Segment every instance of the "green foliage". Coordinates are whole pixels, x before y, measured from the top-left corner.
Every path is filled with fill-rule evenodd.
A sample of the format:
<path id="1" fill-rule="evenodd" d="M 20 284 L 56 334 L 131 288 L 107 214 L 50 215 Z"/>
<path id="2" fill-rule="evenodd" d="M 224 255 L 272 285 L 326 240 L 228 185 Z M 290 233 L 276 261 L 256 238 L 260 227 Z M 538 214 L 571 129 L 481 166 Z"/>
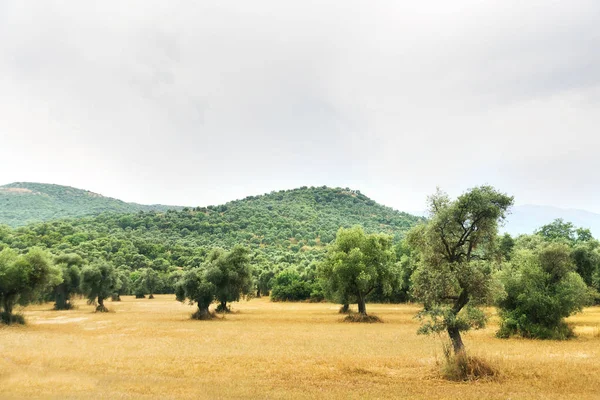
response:
<path id="1" fill-rule="evenodd" d="M 250 296 L 253 292 L 252 270 L 250 264 L 250 251 L 246 248 L 240 245 L 235 245 L 231 251 L 227 252 L 221 249 L 214 249 L 209 255 L 205 267 L 207 280 L 215 286 L 216 290 L 215 298 L 220 303 L 217 310 L 223 312 L 229 311 L 228 302 L 239 301 L 240 298 Z"/>
<path id="2" fill-rule="evenodd" d="M 9 249 L 5 249 L 0 252 L 0 305 L 4 314 L 3 321 L 9 323 L 14 320 L 12 318 L 13 309 L 16 304 L 24 305 L 42 299 L 45 292 L 52 286 L 58 284 L 61 280 L 60 271 L 52 265 L 50 255 L 46 252 L 38 248 L 32 248 L 24 255 L 19 255 L 13 250 Z"/>
<path id="3" fill-rule="evenodd" d="M 139 271 L 140 273 L 138 285 L 138 289 L 145 293 L 149 294 L 149 299 L 154 299 L 154 294 L 158 289 L 161 283 L 160 277 L 158 273 L 154 270 L 150 268 L 144 268 Z"/>
<path id="4" fill-rule="evenodd" d="M 54 219 L 92 215 L 96 215 L 107 212 L 130 213 L 153 210 L 162 211 L 173 208 L 181 208 L 160 205 L 148 206 L 125 202 L 115 199 L 105 197 L 89 191 L 58 185 L 22 182 L 0 186 L 0 223 L 15 227 L 25 225 L 29 223 L 46 221 Z"/>
<path id="5" fill-rule="evenodd" d="M 116 269 L 116 274 L 117 280 L 115 285 L 115 289 L 112 295 L 112 301 L 119 301 L 121 300 L 120 296 L 126 294 L 127 294 L 131 291 L 132 287 L 131 272 L 127 268 L 121 267 Z"/>
<path id="6" fill-rule="evenodd" d="M 409 232 L 407 240 L 413 250 L 417 265 L 412 277 L 414 296 L 424 303 L 424 308 L 419 315 L 423 324 L 419 332 L 426 333 L 446 331 L 451 339 L 455 353 L 464 352 L 464 347 L 460 332 L 484 326 L 485 320 L 483 313 L 475 307 L 490 302 L 495 287 L 493 278 L 494 266 L 500 260 L 496 240 L 498 222 L 503 220 L 508 209 L 513 204 L 513 198 L 499 192 L 488 186 L 481 186 L 470 190 L 452 202 L 445 193 L 439 191 L 429 198 L 431 219 L 427 224 L 418 225 Z"/>
<path id="7" fill-rule="evenodd" d="M 572 336 L 572 332 L 563 319 L 580 310 L 589 302 L 589 291 L 580 275 L 576 273 L 570 254 L 570 248 L 564 243 L 549 243 L 534 250 L 522 249 L 515 251 L 510 265 L 506 266 L 499 275 L 504 286 L 505 294 L 500 297 L 498 304 L 500 309 L 501 326 L 497 336 L 508 337 L 512 335 L 543 339 L 566 339 Z"/>
<path id="8" fill-rule="evenodd" d="M 357 226 L 349 229 L 340 228 L 336 236 L 336 240 L 329 247 L 324 261 L 319 267 L 319 274 L 326 297 L 342 304 L 348 304 L 352 299 L 358 303 L 359 313 L 366 314 L 366 298 L 376 289 L 381 287 L 383 294 L 389 294 L 397 284 L 400 276 L 400 270 L 394 265 L 396 255 L 392 247 L 392 239 L 389 235 L 373 234 L 366 235 L 362 228 Z"/>
<path id="9" fill-rule="evenodd" d="M 215 299 L 217 289 L 214 284 L 207 279 L 207 271 L 201 268 L 197 267 L 185 272 L 179 281 L 176 286 L 176 299 L 181 302 L 189 301 L 190 305 L 196 303 L 198 307 L 198 311 L 191 316 L 195 319 L 210 319 L 212 316 L 209 311 L 209 306 Z"/>
<path id="10" fill-rule="evenodd" d="M 77 254 L 70 253 L 68 254 L 61 254 L 54 259 L 54 263 L 61 273 L 62 281 L 52 288 L 52 297 L 55 301 L 54 309 L 61 310 L 70 309 L 72 306 L 70 302 L 71 297 L 79 291 L 80 283 L 80 271 L 85 263 L 82 257 Z"/>
<path id="11" fill-rule="evenodd" d="M 563 241 L 570 244 L 586 242 L 593 239 L 589 229 L 581 228 L 575 228 L 571 222 L 566 222 L 560 218 L 555 220 L 551 223 L 543 226 L 534 233 L 548 241 Z"/>
<path id="12" fill-rule="evenodd" d="M 91 304 L 97 301 L 97 306 L 96 311 L 103 312 L 108 311 L 104 305 L 104 300 L 112 295 L 118 289 L 118 277 L 115 269 L 113 265 L 105 261 L 97 261 L 85 267 L 84 267 L 81 273 L 81 291 L 87 298 L 89 303 Z"/>
<path id="13" fill-rule="evenodd" d="M 0 248 L 9 247 L 21 252 L 35 246 L 46 249 L 56 255 L 75 252 L 85 260 L 105 260 L 114 265 L 131 271 L 132 287 L 126 292 L 141 295 L 148 293 L 135 274 L 138 270 L 149 268 L 158 272 L 160 283 L 157 292 L 174 292 L 174 284 L 166 279 L 175 269 L 200 267 L 205 263 L 210 249 L 221 248 L 228 251 L 238 244 L 250 250 L 249 258 L 256 267 L 254 278 L 254 290 L 269 293 L 276 274 L 287 268 L 294 268 L 311 287 L 311 298 L 318 300 L 322 298 L 321 288 L 316 284 L 315 265 L 324 258 L 327 243 L 332 241 L 339 227 L 362 226 L 367 233 L 384 232 L 394 237 L 397 243 L 408 228 L 422 219 L 378 205 L 359 192 L 347 189 L 319 187 L 274 192 L 261 196 L 252 196 L 223 205 L 181 210 L 138 212 L 131 214 L 106 213 L 92 217 L 45 222 L 12 230 L 5 227 L 0 228 Z M 395 294 L 383 295 L 377 288 L 371 297 L 384 301 L 395 299 Z M 42 187 L 30 189 L 42 193 Z"/>
<path id="14" fill-rule="evenodd" d="M 271 293 L 271 300 L 276 301 L 301 301 L 309 299 L 313 290 L 312 284 L 301 277 L 299 273 L 292 269 L 287 269 L 277 274 L 274 280 L 273 287 Z"/>

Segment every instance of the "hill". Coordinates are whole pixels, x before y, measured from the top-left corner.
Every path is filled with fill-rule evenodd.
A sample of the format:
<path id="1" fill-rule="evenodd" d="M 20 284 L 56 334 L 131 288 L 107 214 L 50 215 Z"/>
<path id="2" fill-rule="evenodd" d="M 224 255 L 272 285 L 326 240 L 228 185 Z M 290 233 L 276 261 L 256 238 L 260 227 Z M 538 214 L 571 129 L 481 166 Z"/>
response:
<path id="1" fill-rule="evenodd" d="M 333 240 L 338 228 L 360 225 L 368 232 L 384 232 L 394 236 L 397 242 L 408 229 L 422 219 L 381 205 L 359 192 L 348 189 L 321 187 L 304 188 L 275 192 L 259 196 L 252 196 L 217 206 L 186 208 L 180 210 L 150 211 L 127 214 L 106 213 L 92 217 L 53 221 L 31 225 L 3 233 L 0 228 L 0 243 L 19 249 L 35 246 L 47 248 L 56 253 L 75 252 L 88 259 L 104 258 L 119 266 L 136 269 L 153 265 L 158 269 L 199 264 L 212 247 L 232 248 L 236 243 L 252 248 L 258 262 L 271 266 L 281 264 L 305 266 L 322 257 L 325 244 Z"/>
<path id="2" fill-rule="evenodd" d="M 60 185 L 24 182 L 18 182 L 0 186 L 0 223 L 15 227 L 25 225 L 29 223 L 40 222 L 62 218 L 95 215 L 106 212 L 129 213 L 154 210 L 165 210 L 173 207 L 158 205 L 149 206 L 132 203 L 128 203 L 85 190 Z"/>

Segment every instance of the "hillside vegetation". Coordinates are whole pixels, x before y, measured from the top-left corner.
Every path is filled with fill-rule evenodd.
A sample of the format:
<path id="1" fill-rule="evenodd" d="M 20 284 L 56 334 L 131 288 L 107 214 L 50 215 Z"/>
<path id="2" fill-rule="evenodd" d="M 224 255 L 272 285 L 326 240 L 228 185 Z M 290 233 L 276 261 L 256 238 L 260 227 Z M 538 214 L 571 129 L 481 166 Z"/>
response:
<path id="1" fill-rule="evenodd" d="M 89 191 L 60 185 L 23 182 L 18 182 L 0 186 L 0 223 L 15 227 L 33 223 L 63 218 L 96 215 L 104 212 L 131 213 L 140 211 L 165 210 L 176 207 L 157 205 L 150 206 L 124 202 L 120 200 L 103 196 Z"/>
<path id="2" fill-rule="evenodd" d="M 194 267 L 202 264 L 213 247 L 229 249 L 238 244 L 250 249 L 257 280 L 263 279 L 266 293 L 270 290 L 270 281 L 277 272 L 291 268 L 298 273 L 291 278 L 313 283 L 316 263 L 324 258 L 326 243 L 333 241 L 339 228 L 360 225 L 369 233 L 388 233 L 399 243 L 406 231 L 422 219 L 378 204 L 359 192 L 348 189 L 321 187 L 304 187 L 299 189 L 274 192 L 265 195 L 249 197 L 218 206 L 187 208 L 180 210 L 150 211 L 127 214 L 107 213 L 92 217 L 65 219 L 30 225 L 13 230 L 0 228 L 0 249 L 4 246 L 24 251 L 34 246 L 46 249 L 55 254 L 75 253 L 90 261 L 96 259 L 107 260 L 116 267 L 133 272 L 147 267 L 161 272 L 165 286 L 157 292 L 174 290 L 167 284 L 167 276 L 179 267 Z M 312 289 L 306 285 L 302 289 L 305 293 L 300 297 L 307 298 Z"/>

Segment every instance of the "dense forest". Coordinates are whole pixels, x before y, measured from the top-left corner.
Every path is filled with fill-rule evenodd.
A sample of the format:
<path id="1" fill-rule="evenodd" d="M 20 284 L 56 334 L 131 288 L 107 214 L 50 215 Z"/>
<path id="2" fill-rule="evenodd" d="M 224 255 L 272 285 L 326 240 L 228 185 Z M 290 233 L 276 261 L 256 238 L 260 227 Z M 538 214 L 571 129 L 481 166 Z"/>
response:
<path id="1" fill-rule="evenodd" d="M 17 182 L 6 185 L 0 186 L 0 223 L 14 227 L 23 226 L 27 224 L 63 218 L 96 215 L 104 212 L 131 213 L 142 211 L 164 211 L 168 209 L 181 209 L 181 207 L 175 207 L 159 205 L 143 205 L 125 202 L 88 191 L 65 186 L 49 184 L 22 182 Z"/>
<path id="2" fill-rule="evenodd" d="M 293 281 L 293 290 L 275 292 L 275 298 L 288 299 L 308 299 L 312 293 L 318 299 L 322 298 L 315 286 L 315 264 L 324 258 L 326 245 L 333 240 L 339 227 L 363 226 L 368 233 L 385 233 L 391 235 L 397 244 L 411 227 L 423 219 L 382 206 L 360 193 L 346 188 L 304 187 L 299 189 L 280 191 L 230 202 L 224 205 L 161 211 L 141 211 L 127 214 L 112 212 L 90 217 L 54 220 L 18 228 L 0 227 L 0 248 L 7 247 L 23 252 L 32 247 L 44 248 L 56 256 L 63 254 L 78 254 L 84 261 L 105 260 L 117 268 L 129 272 L 134 280 L 141 280 L 138 271 L 149 269 L 159 272 L 157 293 L 174 291 L 174 280 L 168 277 L 179 269 L 200 266 L 213 248 L 230 249 L 239 244 L 250 249 L 257 285 L 267 294 L 276 282 L 276 274 L 285 270 L 285 276 Z M 70 191 L 54 195 L 66 199 L 72 195 Z"/>

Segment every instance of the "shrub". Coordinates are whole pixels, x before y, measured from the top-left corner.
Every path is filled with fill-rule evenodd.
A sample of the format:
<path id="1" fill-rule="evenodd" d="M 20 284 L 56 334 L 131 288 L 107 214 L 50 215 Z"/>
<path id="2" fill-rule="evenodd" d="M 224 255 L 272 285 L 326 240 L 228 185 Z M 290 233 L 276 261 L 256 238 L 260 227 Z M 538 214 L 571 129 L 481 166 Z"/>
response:
<path id="1" fill-rule="evenodd" d="M 500 274 L 500 279 L 504 285 L 505 294 L 499 301 L 501 324 L 497 336 L 503 338 L 518 335 L 529 338 L 566 340 L 574 335 L 563 319 L 580 310 L 590 301 L 589 290 L 580 275 L 575 272 L 570 256 L 570 249 L 566 244 L 552 243 L 533 250 L 519 250 L 513 255 L 511 264 L 505 267 Z"/>

